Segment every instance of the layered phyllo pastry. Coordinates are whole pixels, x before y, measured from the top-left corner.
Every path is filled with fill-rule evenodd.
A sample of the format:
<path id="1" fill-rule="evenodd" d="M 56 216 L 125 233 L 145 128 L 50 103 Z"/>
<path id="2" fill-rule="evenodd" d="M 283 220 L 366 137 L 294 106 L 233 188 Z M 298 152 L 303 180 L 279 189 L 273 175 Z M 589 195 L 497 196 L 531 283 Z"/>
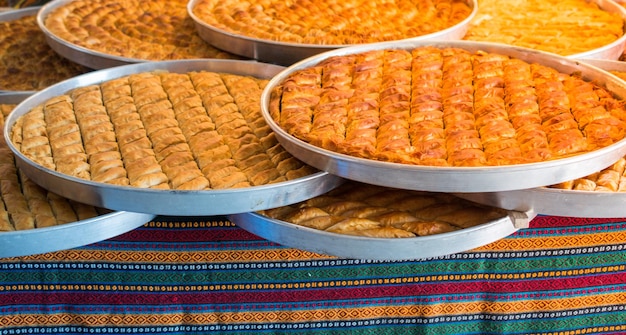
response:
<path id="1" fill-rule="evenodd" d="M 418 165 L 465 167 L 510 165 L 548 161 L 585 153 L 616 143 L 626 135 L 626 116 L 624 102 L 606 89 L 575 74 L 562 73 L 550 67 L 495 53 L 473 52 L 458 48 L 440 48 L 425 46 L 408 50 L 398 49 L 375 50 L 354 54 L 328 57 L 315 65 L 292 71 L 272 88 L 268 106 L 270 117 L 286 132 L 303 141 L 330 151 L 372 160 Z"/>
<path id="2" fill-rule="evenodd" d="M 200 0 L 194 3 L 192 13 L 201 21 L 214 28 L 230 34 L 263 40 L 298 44 L 335 45 L 359 44 L 403 39 L 432 34 L 453 27 L 468 18 L 473 10 L 468 1 L 458 0 L 437 0 L 433 1 L 409 0 L 383 1 L 307 1 L 287 2 L 279 0 L 267 0 L 251 2 L 236 0 Z"/>
<path id="3" fill-rule="evenodd" d="M 204 71 L 181 73 L 154 71 L 134 74 L 74 89 L 65 94 L 53 97 L 19 117 L 11 129 L 11 139 L 17 149 L 36 164 L 69 176 L 97 182 L 129 187 L 186 190 L 202 190 L 249 187 L 285 181 L 309 175 L 317 171 L 289 155 L 279 144 L 260 111 L 260 96 L 267 81 L 253 77 Z"/>
<path id="4" fill-rule="evenodd" d="M 51 34 L 70 44 L 109 55 L 144 60 L 171 60 L 197 58 L 237 58 L 227 53 L 219 50 L 204 42 L 197 33 L 193 22 L 186 9 L 187 1 L 182 0 L 164 1 L 148 1 L 130 0 L 124 1 L 102 0 L 78 0 L 66 2 L 56 7 L 44 18 L 45 26 Z"/>

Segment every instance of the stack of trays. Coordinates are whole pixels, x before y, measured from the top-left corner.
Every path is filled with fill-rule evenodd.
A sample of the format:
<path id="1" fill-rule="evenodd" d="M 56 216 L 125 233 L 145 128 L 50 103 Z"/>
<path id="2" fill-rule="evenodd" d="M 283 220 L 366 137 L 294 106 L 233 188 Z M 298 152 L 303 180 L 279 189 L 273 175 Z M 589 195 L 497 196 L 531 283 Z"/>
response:
<path id="1" fill-rule="evenodd" d="M 496 54 L 551 68 L 565 75 L 575 73 L 585 81 L 596 83 L 621 100 L 626 96 L 626 83 L 602 69 L 605 65 L 518 47 L 482 42 L 460 41 L 478 9 L 475 2 L 467 2 L 473 12 L 454 27 L 428 35 L 381 43 L 318 45 L 263 40 L 234 34 L 206 24 L 192 11 L 200 1 L 188 1 L 186 9 L 200 37 L 224 52 L 214 58 L 166 60 L 124 56 L 87 48 L 56 36 L 45 23 L 49 13 L 72 2 L 55 0 L 38 11 L 37 20 L 51 47 L 61 56 L 96 70 L 21 96 L 0 95 L 8 103 L 20 102 L 5 120 L 4 137 L 22 175 L 45 189 L 71 201 L 103 210 L 98 217 L 52 227 L 0 233 L 0 257 L 16 256 L 70 248 L 105 239 L 132 229 L 158 216 L 228 216 L 236 225 L 269 240 L 288 246 L 341 257 L 389 260 L 421 259 L 465 251 L 496 241 L 526 227 L 537 214 L 606 217 L 625 216 L 617 209 L 611 212 L 600 198 L 619 199 L 620 193 L 553 190 L 548 186 L 579 179 L 607 168 L 626 155 L 626 143 L 623 139 L 582 153 L 543 161 L 473 166 L 407 164 L 403 159 L 374 159 L 335 150 L 330 139 L 321 138 L 311 143 L 287 131 L 302 124 L 283 120 L 275 112 L 290 102 L 277 102 L 275 94 L 280 89 L 295 96 L 309 88 L 290 77 L 298 72 L 324 68 L 324 79 L 341 86 L 356 68 L 370 69 L 377 60 L 344 71 L 327 64 L 342 57 L 354 62 L 358 55 L 383 53 L 398 54 L 429 47 L 444 50 L 463 50 L 473 55 Z M 614 58 L 615 49 L 623 48 L 624 39 L 591 53 L 592 58 Z M 338 105 L 349 98 L 331 94 L 327 96 L 299 96 L 304 100 L 328 99 Z M 396 66 L 402 58 L 389 58 L 385 66 Z M 394 99 L 404 94 L 395 87 L 389 87 Z M 38 238 L 56 241 L 43 247 Z M 560 201 L 546 201 L 557 191 Z M 190 111 L 202 111 L 202 117 L 191 116 Z M 119 119 L 118 108 L 126 113 Z M 245 180 L 228 184 L 239 177 Z"/>

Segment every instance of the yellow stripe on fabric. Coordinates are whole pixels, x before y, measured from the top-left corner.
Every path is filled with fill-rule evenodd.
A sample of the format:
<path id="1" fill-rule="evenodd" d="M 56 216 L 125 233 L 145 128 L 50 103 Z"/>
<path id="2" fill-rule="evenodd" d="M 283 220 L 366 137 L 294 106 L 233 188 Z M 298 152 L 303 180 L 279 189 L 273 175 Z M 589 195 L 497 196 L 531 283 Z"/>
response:
<path id="1" fill-rule="evenodd" d="M 571 234 L 567 234 L 563 236 L 557 235 L 539 235 L 527 237 L 506 238 L 478 248 L 473 251 L 485 251 L 489 252 L 506 251 L 557 249 L 575 248 L 584 247 L 602 246 L 610 244 L 621 244 L 626 243 L 626 231 L 611 231 L 609 232 L 589 232 L 589 234 L 581 234 L 577 235 Z"/>
<path id="2" fill-rule="evenodd" d="M 571 298 L 535 300 L 501 301 L 476 301 L 464 303 L 445 303 L 429 305 L 393 305 L 324 309 L 260 311 L 247 311 L 243 310 L 235 312 L 221 311 L 212 311 L 192 313 L 147 314 L 134 314 L 130 312 L 122 314 L 69 314 L 65 313 L 55 314 L 28 314 L 0 316 L 0 323 L 4 326 L 17 326 L 25 324 L 37 324 L 43 326 L 74 324 L 88 324 L 92 326 L 104 326 L 114 324 L 120 326 L 144 325 L 149 324 L 170 325 L 189 324 L 193 325 L 263 323 L 275 323 L 309 321 L 349 321 L 393 316 L 395 318 L 422 316 L 423 317 L 436 317 L 462 315 L 470 315 L 482 313 L 495 314 L 519 314 L 541 312 L 554 312 L 584 307 L 589 308 L 616 305 L 626 300 L 626 293 L 587 296 Z"/>
<path id="3" fill-rule="evenodd" d="M 316 260 L 336 258 L 337 257 L 322 255 L 297 249 L 289 249 L 278 248 L 274 249 L 260 249 L 248 250 L 242 249 L 207 251 L 191 251 L 182 249 L 158 251 L 143 250 L 139 251 L 120 250 L 76 249 L 62 251 L 38 255 L 20 257 L 19 260 L 30 261 L 72 262 L 91 261 L 129 262 L 148 263 L 204 263 L 208 261 L 215 262 L 258 262 L 281 261 Z M 11 261 L 17 258 L 7 258 L 0 261 Z"/>

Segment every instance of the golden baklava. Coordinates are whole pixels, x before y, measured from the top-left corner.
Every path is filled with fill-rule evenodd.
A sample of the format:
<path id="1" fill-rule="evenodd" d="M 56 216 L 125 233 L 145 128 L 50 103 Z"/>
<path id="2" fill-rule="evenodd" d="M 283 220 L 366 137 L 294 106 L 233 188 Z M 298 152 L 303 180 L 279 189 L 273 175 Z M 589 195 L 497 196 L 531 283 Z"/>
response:
<path id="1" fill-rule="evenodd" d="M 546 66 L 495 53 L 471 52 L 457 48 L 440 48 L 426 46 L 407 50 L 397 49 L 375 50 L 354 54 L 330 57 L 313 66 L 293 71 L 273 87 L 268 107 L 271 116 L 282 129 L 299 139 L 327 150 L 367 159 L 408 164 L 439 166 L 495 166 L 547 161 L 584 153 L 613 144 L 626 135 L 626 113 L 623 101 L 616 98 L 607 90 L 574 74 L 565 74 Z"/>
<path id="2" fill-rule="evenodd" d="M 505 2 L 494 0 L 478 0 L 478 13 L 470 22 L 465 40 L 503 43 L 545 51 L 567 56 L 590 51 L 604 47 L 614 42 L 624 35 L 624 18 L 618 14 L 606 11 L 600 8 L 596 1 L 582 0 L 514 0 Z"/>
<path id="3" fill-rule="evenodd" d="M 231 74 L 202 71 L 179 73 L 157 71 L 134 74 L 74 89 L 66 94 L 53 97 L 18 118 L 12 128 L 11 138 L 17 149 L 34 162 L 54 171 L 91 181 L 131 187 L 186 190 L 202 190 L 249 187 L 295 179 L 312 174 L 315 170 L 292 157 L 279 144 L 260 111 L 260 97 L 267 80 Z"/>
<path id="4" fill-rule="evenodd" d="M 236 0 L 200 0 L 195 3 L 192 12 L 201 21 L 212 27 L 231 34 L 264 40 L 290 43 L 324 45 L 342 45 L 378 42 L 403 39 L 435 33 L 454 26 L 469 17 L 472 12 L 472 8 L 467 1 L 457 0 L 442 0 L 426 1 L 404 0 L 378 2 L 361 0 L 351 1 L 301 1 L 293 2 L 277 0 L 265 0 L 252 2 Z"/>
<path id="5" fill-rule="evenodd" d="M 452 232 L 490 222 L 507 216 L 506 211 L 469 202 L 448 194 L 401 190 L 349 181 L 326 194 L 292 205 L 258 212 L 267 217 L 307 227 L 334 233 L 383 238 L 402 238 L 431 235 Z"/>
<path id="6" fill-rule="evenodd" d="M 60 56 L 48 45 L 44 34 L 37 25 L 35 15 L 29 15 L 18 19 L 0 22 L 0 90 L 11 91 L 23 91 L 40 90 L 61 81 L 89 71 L 89 69 L 68 60 Z"/>
<path id="7" fill-rule="evenodd" d="M 128 0 L 124 1 L 104 0 L 79 0 L 68 2 L 53 9 L 45 19 L 45 26 L 51 34 L 71 44 L 109 55 L 145 60 L 169 60 L 199 58 L 238 58 L 232 55 L 217 49 L 204 42 L 197 33 L 193 21 L 187 13 L 186 0 L 152 1 Z"/>
<path id="8" fill-rule="evenodd" d="M 88 219 L 107 212 L 96 208 L 63 198 L 56 194 L 43 189 L 28 178 L 16 167 L 14 156 L 4 139 L 0 127 L 0 231 L 8 231 L 23 230 L 46 227 Z M 4 124 L 4 119 L 13 109 L 16 105 L 0 104 L 0 125 Z"/>

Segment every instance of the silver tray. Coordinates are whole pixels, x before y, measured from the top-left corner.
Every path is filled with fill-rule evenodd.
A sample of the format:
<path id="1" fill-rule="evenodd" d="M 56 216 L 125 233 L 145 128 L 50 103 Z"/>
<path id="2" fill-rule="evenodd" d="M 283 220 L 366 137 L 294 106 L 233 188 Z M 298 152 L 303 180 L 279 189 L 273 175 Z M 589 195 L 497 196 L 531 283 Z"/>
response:
<path id="1" fill-rule="evenodd" d="M 58 37 L 47 28 L 44 22 L 49 13 L 58 8 L 74 0 L 54 0 L 42 6 L 37 16 L 37 22 L 40 28 L 46 37 L 46 41 L 52 49 L 60 55 L 76 63 L 92 69 L 104 69 L 119 66 L 145 62 L 146 60 L 116 56 L 97 51 L 91 50 L 87 48 L 73 44 Z"/>
<path id="2" fill-rule="evenodd" d="M 524 211 L 531 210 L 539 214 L 572 217 L 607 218 L 617 218 L 626 217 L 626 192 L 609 192 L 587 191 L 567 190 L 541 187 L 531 189 L 500 192 L 457 194 L 457 196 L 476 202 L 509 210 L 517 210 Z M 608 71 L 619 71 L 626 72 L 626 63 L 618 61 L 589 59 L 591 60 L 580 60 Z"/>
<path id="3" fill-rule="evenodd" d="M 619 59 L 623 52 L 626 45 L 626 9 L 614 0 L 588 0 L 596 3 L 598 7 L 610 13 L 617 13 L 622 19 L 624 23 L 624 34 L 619 38 L 613 42 L 602 47 L 584 52 L 571 55 L 567 57 L 581 59 L 581 58 L 592 59 L 600 59 L 615 60 Z"/>
<path id="4" fill-rule="evenodd" d="M 176 73 L 183 73 L 202 70 L 254 76 L 261 78 L 269 78 L 283 68 L 278 66 L 246 61 L 220 60 L 181 60 L 177 61 L 149 62 L 123 66 L 89 73 L 61 82 L 33 95 L 17 106 L 7 120 L 5 126 L 5 137 L 15 155 L 18 165 L 28 177 L 43 187 L 67 198 L 91 205 L 121 211 L 127 211 L 165 215 L 222 215 L 241 212 L 246 212 L 277 207 L 305 200 L 328 191 L 341 184 L 343 179 L 324 172 L 319 172 L 303 178 L 268 185 L 237 189 L 212 190 L 200 191 L 160 190 L 118 186 L 84 180 L 66 175 L 44 168 L 25 157 L 10 142 L 8 135 L 17 118 L 49 99 L 75 88 L 103 82 L 135 73 L 158 70 L 165 70 Z"/>
<path id="5" fill-rule="evenodd" d="M 38 11 L 41 7 L 31 7 L 20 9 L 16 9 L 9 7 L 0 7 L 6 10 L 0 10 L 0 22 L 6 22 L 16 20 L 26 16 L 32 15 L 36 15 Z M 5 90 L 0 89 L 0 94 L 7 93 L 15 92 L 17 91 Z"/>
<path id="6" fill-rule="evenodd" d="M 149 62 L 148 60 L 114 55 L 108 54 L 104 52 L 89 49 L 69 42 L 58 37 L 47 28 L 45 24 L 45 20 L 49 13 L 59 7 L 61 7 L 75 0 L 54 0 L 42 6 L 37 16 L 37 22 L 40 28 L 43 32 L 50 47 L 60 55 L 76 63 L 92 69 L 105 69 L 118 66 L 134 64 L 138 63 Z"/>
<path id="7" fill-rule="evenodd" d="M 272 219 L 257 213 L 246 213 L 229 215 L 229 220 L 245 230 L 271 241 L 290 247 L 317 253 L 345 258 L 381 260 L 389 261 L 396 260 L 417 260 L 426 258 L 443 256 L 473 249 L 499 240 L 523 228 L 527 228 L 529 223 L 535 216 L 533 212 L 524 213 L 512 212 L 509 216 L 487 223 L 453 232 L 413 238 L 373 238 L 347 235 L 327 232 L 294 224 L 279 220 Z"/>
<path id="8" fill-rule="evenodd" d="M 292 43 L 273 41 L 249 37 L 224 31 L 208 24 L 199 19 L 192 11 L 198 0 L 191 0 L 188 4 L 188 13 L 194 21 L 200 37 L 212 45 L 228 52 L 264 62 L 272 63 L 287 66 L 306 58 L 323 52 L 343 47 L 350 45 L 327 45 L 305 44 Z M 456 25 L 438 32 L 409 39 L 418 41 L 425 40 L 454 40 L 461 39 L 467 31 L 469 23 L 473 19 L 477 12 L 478 8 L 477 0 L 467 0 L 467 3 L 472 6 L 472 11 L 468 17 Z"/>
<path id="9" fill-rule="evenodd" d="M 143 225 L 153 219 L 156 215 L 127 212 L 111 212 L 89 219 L 49 227 L 18 231 L 0 232 L 0 257 L 13 257 L 30 255 L 69 249 L 101 241 L 124 233 Z M 0 94 L 0 104 L 17 104 L 33 94 L 26 92 L 12 93 Z"/>
<path id="10" fill-rule="evenodd" d="M 285 149 L 304 162 L 321 170 L 352 180 L 378 185 L 396 188 L 440 192 L 487 192 L 525 189 L 554 184 L 588 175 L 609 166 L 626 154 L 626 139 L 596 151 L 567 158 L 538 163 L 490 167 L 432 167 L 383 162 L 354 157 L 337 153 L 311 145 L 294 137 L 281 128 L 271 117 L 268 109 L 272 90 L 294 71 L 312 66 L 329 57 L 359 53 L 369 50 L 396 49 L 408 49 L 420 46 L 431 45 L 441 47 L 457 47 L 473 52 L 480 51 L 493 52 L 511 56 L 530 62 L 537 62 L 567 73 L 578 71 L 586 78 L 605 85 L 618 96 L 626 99 L 626 83 L 600 69 L 577 60 L 526 48 L 514 47 L 499 44 L 462 41 L 403 41 L 363 46 L 356 46 L 326 52 L 294 64 L 275 76 L 266 87 L 262 96 L 262 113 L 268 123 Z"/>

